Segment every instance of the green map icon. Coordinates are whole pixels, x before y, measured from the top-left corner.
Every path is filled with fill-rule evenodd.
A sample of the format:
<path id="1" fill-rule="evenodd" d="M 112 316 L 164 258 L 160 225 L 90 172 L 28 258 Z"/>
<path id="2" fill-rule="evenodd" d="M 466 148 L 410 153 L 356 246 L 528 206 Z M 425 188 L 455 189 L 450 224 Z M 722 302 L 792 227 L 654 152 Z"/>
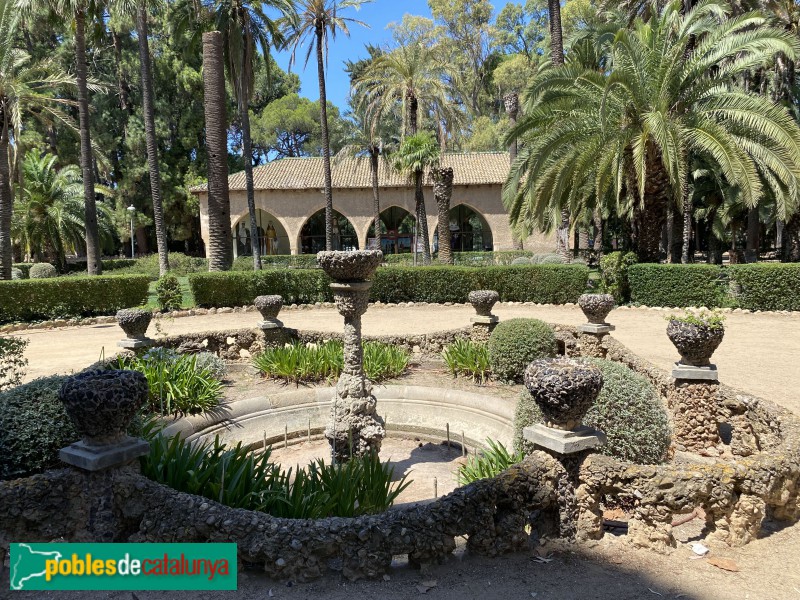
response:
<path id="1" fill-rule="evenodd" d="M 24 590 L 26 583 L 34 579 L 45 577 L 45 562 L 48 560 L 58 560 L 62 558 L 62 554 L 57 551 L 39 551 L 35 550 L 28 544 L 21 543 L 12 546 L 10 572 L 10 588 L 13 590 Z"/>

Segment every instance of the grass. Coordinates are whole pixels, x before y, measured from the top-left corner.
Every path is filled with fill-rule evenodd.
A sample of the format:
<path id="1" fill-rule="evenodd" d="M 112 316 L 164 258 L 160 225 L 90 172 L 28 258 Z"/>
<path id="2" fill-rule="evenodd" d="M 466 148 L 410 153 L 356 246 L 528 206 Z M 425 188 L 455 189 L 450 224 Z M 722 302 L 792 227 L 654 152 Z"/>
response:
<path id="1" fill-rule="evenodd" d="M 491 370 L 488 348 L 485 343 L 477 343 L 467 339 L 459 339 L 447 346 L 441 354 L 453 376 L 461 375 L 470 377 L 475 381 L 485 382 Z"/>
<path id="2" fill-rule="evenodd" d="M 195 308 L 195 302 L 188 281 L 188 277 L 184 276 L 185 277 L 178 277 L 183 298 L 181 308 L 184 309 Z M 148 299 L 145 308 L 150 310 L 159 309 L 156 290 L 157 281 L 152 281 L 149 286 L 148 293 Z"/>

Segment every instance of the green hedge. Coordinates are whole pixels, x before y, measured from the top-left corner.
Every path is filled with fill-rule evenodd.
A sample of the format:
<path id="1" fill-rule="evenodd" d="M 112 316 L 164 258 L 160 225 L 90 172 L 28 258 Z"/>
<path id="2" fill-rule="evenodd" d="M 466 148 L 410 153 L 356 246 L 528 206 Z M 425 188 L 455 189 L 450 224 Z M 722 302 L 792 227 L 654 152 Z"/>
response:
<path id="1" fill-rule="evenodd" d="M 768 264 L 755 264 L 733 265 L 726 268 L 733 285 L 736 303 L 743 308 L 754 310 L 785 310 L 796 311 L 800 310 L 800 264 L 788 264 L 770 263 Z"/>
<path id="2" fill-rule="evenodd" d="M 453 252 L 454 265 L 463 266 L 490 266 L 511 265 L 514 259 L 521 257 L 530 258 L 534 255 L 532 251 L 518 250 L 510 251 L 472 252 Z M 402 254 L 388 254 L 384 256 L 385 262 L 389 265 L 413 266 L 413 253 L 404 253 Z M 422 255 L 418 254 L 418 261 L 421 261 Z M 436 255 L 433 256 L 435 261 Z"/>
<path id="3" fill-rule="evenodd" d="M 112 314 L 121 308 L 127 308 L 145 304 L 148 297 L 149 277 L 141 275 L 125 276 L 61 277 L 50 279 L 7 281 L 0 281 L 0 322 L 21 321 Z"/>
<path id="4" fill-rule="evenodd" d="M 492 289 L 498 291 L 503 301 L 525 301 L 557 304 L 576 301 L 586 288 L 589 270 L 584 265 L 530 265 L 525 266 L 467 267 L 389 267 L 379 268 L 373 280 L 371 300 L 385 302 L 466 302 L 469 291 L 480 289 Z M 292 270 L 267 270 L 259 272 L 231 272 L 194 274 L 189 276 L 189 283 L 197 305 L 205 307 L 237 306 L 250 304 L 256 296 L 266 294 L 280 294 L 286 303 L 311 303 L 333 299 L 328 286 L 330 281 L 321 269 Z"/>
<path id="5" fill-rule="evenodd" d="M 129 259 L 110 259 L 101 261 L 102 267 L 104 272 L 130 268 L 136 264 L 137 260 Z M 66 274 L 74 274 L 85 273 L 87 269 L 87 263 L 84 261 L 80 261 L 66 264 Z M 38 263 L 16 263 L 12 266 L 21 270 L 25 279 L 29 278 L 29 274 L 31 267 Z"/>
<path id="6" fill-rule="evenodd" d="M 702 264 L 633 264 L 628 269 L 631 302 L 651 306 L 676 307 L 696 306 L 717 307 L 729 304 L 727 297 L 727 284 L 719 266 Z"/>

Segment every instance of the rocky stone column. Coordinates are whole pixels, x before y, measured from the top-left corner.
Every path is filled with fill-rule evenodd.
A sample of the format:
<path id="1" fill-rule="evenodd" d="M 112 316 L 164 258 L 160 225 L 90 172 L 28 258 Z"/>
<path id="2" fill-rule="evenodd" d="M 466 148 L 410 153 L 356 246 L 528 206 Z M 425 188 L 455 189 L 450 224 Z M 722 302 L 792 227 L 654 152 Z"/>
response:
<path id="1" fill-rule="evenodd" d="M 377 401 L 372 394 L 372 385 L 364 373 L 361 331 L 361 316 L 366 312 L 372 283 L 368 280 L 383 260 L 382 251 L 357 251 L 353 252 L 320 252 L 317 259 L 319 264 L 334 281 L 331 285 L 337 310 L 344 318 L 344 359 L 343 370 L 336 387 L 336 394 L 333 402 L 330 421 L 325 431 L 325 435 L 331 446 L 334 461 L 344 461 L 354 456 L 360 456 L 379 451 L 385 434 L 384 423 L 376 410 Z"/>
<path id="2" fill-rule="evenodd" d="M 602 345 L 603 338 L 616 328 L 612 325 L 606 322 L 606 318 L 615 305 L 613 296 L 606 294 L 582 294 L 579 299 L 578 303 L 587 319 L 587 323 L 578 326 L 578 344 L 580 348 L 580 353 L 582 357 L 606 358 L 606 348 Z"/>

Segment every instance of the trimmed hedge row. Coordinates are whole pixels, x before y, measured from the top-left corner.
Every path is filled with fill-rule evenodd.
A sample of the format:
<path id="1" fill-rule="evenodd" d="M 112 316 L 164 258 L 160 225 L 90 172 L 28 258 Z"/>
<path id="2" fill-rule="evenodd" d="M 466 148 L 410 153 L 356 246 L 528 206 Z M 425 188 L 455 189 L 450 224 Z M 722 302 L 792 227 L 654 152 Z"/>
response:
<path id="1" fill-rule="evenodd" d="M 132 259 L 110 259 L 101 261 L 103 272 L 129 268 L 135 265 L 138 260 Z M 87 270 L 87 264 L 84 260 L 83 261 L 67 263 L 65 271 L 69 274 L 85 273 Z M 29 278 L 29 273 L 32 266 L 38 263 L 15 263 L 12 266 L 21 270 L 23 274 L 23 278 Z"/>
<path id="2" fill-rule="evenodd" d="M 527 258 L 533 257 L 534 253 L 530 251 L 520 250 L 514 250 L 510 251 L 461 252 L 453 252 L 454 264 L 458 266 L 490 266 L 511 265 L 514 259 L 522 257 Z M 388 265 L 394 265 L 413 266 L 413 253 L 404 253 L 402 254 L 386 254 L 383 258 Z M 418 254 L 418 262 L 422 256 Z"/>
<path id="3" fill-rule="evenodd" d="M 575 301 L 586 289 L 589 270 L 585 265 L 532 265 L 528 266 L 464 267 L 388 267 L 377 269 L 370 295 L 372 301 L 391 302 L 466 302 L 468 293 L 477 289 L 492 289 L 498 291 L 502 301 L 522 301 L 560 304 Z M 332 301 L 328 277 L 320 270 L 270 270 L 258 272 L 233 272 L 194 274 L 189 276 L 189 283 L 197 305 L 204 307 L 238 306 L 250 304 L 257 295 L 278 294 L 283 296 L 286 304 Z"/>
<path id="4" fill-rule="evenodd" d="M 133 307 L 146 304 L 148 296 L 149 277 L 141 275 L 125 276 L 61 277 L 51 279 L 4 281 L 0 281 L 0 322 L 22 321 L 113 314 L 119 309 Z"/>
<path id="5" fill-rule="evenodd" d="M 628 268 L 631 302 L 651 306 L 683 307 L 688 306 L 725 307 L 739 307 L 752 310 L 800 310 L 800 264 L 763 263 L 724 266 L 700 264 L 681 265 L 677 264 L 636 264 Z"/>
<path id="6" fill-rule="evenodd" d="M 692 306 L 716 307 L 725 305 L 727 286 L 719 266 L 702 264 L 634 264 L 628 267 L 628 280 L 630 288 L 631 302 L 651 306 L 679 307 Z"/>
<path id="7" fill-rule="evenodd" d="M 738 306 L 752 310 L 781 310 L 800 311 L 800 264 L 785 264 L 772 263 L 768 264 L 752 264 L 732 265 L 726 268 L 733 284 L 731 287 L 735 295 L 735 299 Z"/>

